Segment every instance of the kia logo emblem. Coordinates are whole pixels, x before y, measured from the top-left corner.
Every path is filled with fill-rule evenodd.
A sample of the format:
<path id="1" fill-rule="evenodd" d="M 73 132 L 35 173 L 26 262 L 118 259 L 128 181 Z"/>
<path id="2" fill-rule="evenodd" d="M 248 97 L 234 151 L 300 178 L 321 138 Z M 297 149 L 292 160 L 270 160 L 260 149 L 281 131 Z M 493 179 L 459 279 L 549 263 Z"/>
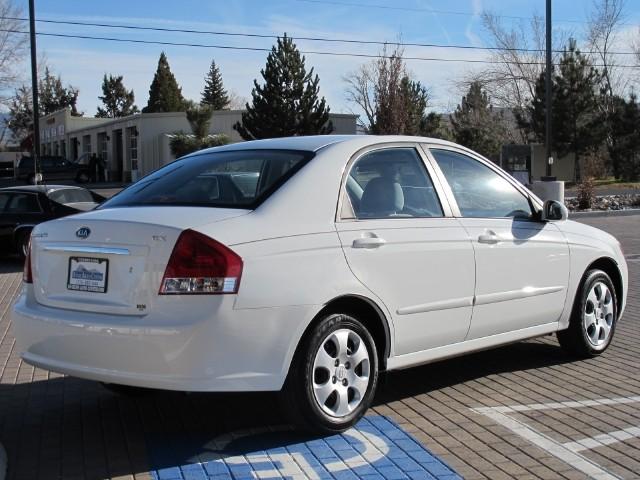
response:
<path id="1" fill-rule="evenodd" d="M 76 236 L 81 239 L 85 239 L 90 235 L 91 231 L 88 227 L 80 227 L 76 232 Z"/>

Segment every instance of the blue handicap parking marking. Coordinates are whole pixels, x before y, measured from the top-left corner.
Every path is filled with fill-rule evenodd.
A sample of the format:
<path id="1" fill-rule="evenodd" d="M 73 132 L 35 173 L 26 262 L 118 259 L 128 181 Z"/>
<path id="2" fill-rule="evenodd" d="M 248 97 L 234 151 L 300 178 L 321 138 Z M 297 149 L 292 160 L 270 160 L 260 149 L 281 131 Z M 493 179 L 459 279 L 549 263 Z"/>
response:
<path id="1" fill-rule="evenodd" d="M 342 434 L 328 437 L 308 439 L 292 431 L 275 431 L 267 430 L 257 433 L 253 431 L 234 432 L 214 438 L 190 434 L 184 437 L 178 434 L 151 435 L 146 441 L 152 468 L 152 478 L 159 480 L 202 480 L 217 479 L 221 480 L 288 479 L 328 479 L 345 480 L 356 479 L 379 480 L 452 480 L 461 478 L 454 470 L 428 450 L 386 416 L 371 415 L 365 417 L 353 428 Z"/>

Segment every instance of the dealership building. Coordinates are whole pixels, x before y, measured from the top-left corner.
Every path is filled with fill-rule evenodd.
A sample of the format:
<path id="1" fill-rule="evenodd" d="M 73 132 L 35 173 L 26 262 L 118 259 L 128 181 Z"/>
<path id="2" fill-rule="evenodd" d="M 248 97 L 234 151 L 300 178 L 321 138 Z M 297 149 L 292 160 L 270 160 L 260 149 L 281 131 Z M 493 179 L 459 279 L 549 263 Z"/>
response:
<path id="1" fill-rule="evenodd" d="M 172 134 L 182 131 L 189 134 L 191 130 L 185 112 L 153 113 L 142 113 L 120 118 L 98 118 L 79 116 L 72 116 L 69 109 L 64 109 L 40 118 L 40 129 L 41 155 L 58 155 L 73 160 L 95 154 L 105 160 L 108 181 L 132 181 L 174 160 L 169 145 Z M 210 134 L 226 134 L 235 143 L 243 140 L 233 128 L 234 124 L 241 120 L 243 110 L 222 110 L 213 112 L 210 127 Z M 329 116 L 336 134 L 357 134 L 357 114 L 333 114 Z"/>

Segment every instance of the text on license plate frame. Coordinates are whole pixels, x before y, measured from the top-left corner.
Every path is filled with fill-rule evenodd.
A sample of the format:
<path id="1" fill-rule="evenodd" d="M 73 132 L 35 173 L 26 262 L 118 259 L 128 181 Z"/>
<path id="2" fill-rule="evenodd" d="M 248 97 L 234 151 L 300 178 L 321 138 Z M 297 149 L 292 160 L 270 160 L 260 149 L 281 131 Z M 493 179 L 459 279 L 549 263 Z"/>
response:
<path id="1" fill-rule="evenodd" d="M 93 293 L 106 293 L 108 285 L 109 260 L 104 258 L 72 256 L 69 259 L 67 283 L 67 290 L 90 292 Z M 98 268 L 87 269 L 86 264 L 96 264 Z M 78 270 L 79 265 L 83 267 L 84 273 Z M 79 274 L 72 278 L 72 275 L 75 273 Z"/>

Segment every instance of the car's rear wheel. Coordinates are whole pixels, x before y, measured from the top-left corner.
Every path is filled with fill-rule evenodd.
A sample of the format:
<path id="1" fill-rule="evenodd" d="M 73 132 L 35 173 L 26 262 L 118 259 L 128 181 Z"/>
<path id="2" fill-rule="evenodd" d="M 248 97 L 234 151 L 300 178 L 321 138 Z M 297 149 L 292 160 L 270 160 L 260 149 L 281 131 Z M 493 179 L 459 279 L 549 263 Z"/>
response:
<path id="1" fill-rule="evenodd" d="M 287 413 L 296 425 L 303 429 L 319 433 L 335 433 L 344 431 L 351 427 L 364 415 L 374 396 L 378 378 L 378 358 L 373 338 L 364 325 L 349 315 L 337 313 L 328 315 L 315 325 L 303 341 L 294 359 L 284 392 Z"/>
<path id="2" fill-rule="evenodd" d="M 137 387 L 124 385 L 114 384 L 101 382 L 101 385 L 107 390 L 115 394 L 127 397 L 142 397 L 151 394 L 154 390 L 141 387 Z"/>
<path id="3" fill-rule="evenodd" d="M 618 312 L 618 307 L 615 289 L 609 276 L 602 270 L 594 269 L 587 272 L 575 300 L 568 329 L 558 332 L 557 336 L 561 346 L 570 353 L 583 357 L 592 357 L 603 353 L 611 343 L 615 330 Z"/>

